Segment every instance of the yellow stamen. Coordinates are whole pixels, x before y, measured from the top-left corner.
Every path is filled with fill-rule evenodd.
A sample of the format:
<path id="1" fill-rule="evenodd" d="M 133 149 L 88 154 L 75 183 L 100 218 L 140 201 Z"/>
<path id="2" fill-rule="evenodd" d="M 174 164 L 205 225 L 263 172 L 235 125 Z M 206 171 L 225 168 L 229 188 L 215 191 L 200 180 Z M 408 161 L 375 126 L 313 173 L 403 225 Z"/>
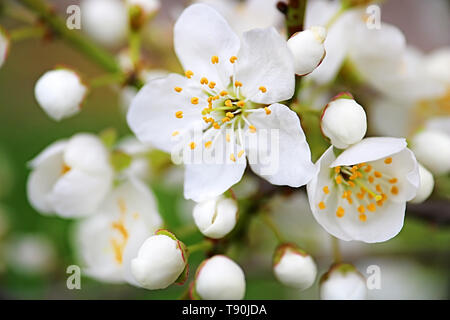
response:
<path id="1" fill-rule="evenodd" d="M 392 163 L 392 159 L 393 158 L 389 157 L 385 159 L 384 162 L 386 164 L 391 164 Z"/>
<path id="2" fill-rule="evenodd" d="M 382 174 L 380 172 L 376 171 L 375 170 L 374 174 L 376 178 L 381 178 L 382 176 Z"/>
<path id="3" fill-rule="evenodd" d="M 241 107 L 245 106 L 245 102 L 243 101 L 239 101 L 238 103 L 237 101 L 237 106 Z"/>
<path id="4" fill-rule="evenodd" d="M 359 216 L 359 220 L 363 222 L 365 222 L 367 220 L 367 216 L 364 214 L 360 214 Z"/>
<path id="5" fill-rule="evenodd" d="M 236 159 L 233 153 L 231 153 L 230 156 L 230 160 L 233 160 L 231 161 L 236 162 Z"/>
<path id="6" fill-rule="evenodd" d="M 267 91 L 266 87 L 262 86 L 260 86 L 259 89 L 262 93 L 266 93 Z"/>
<path id="7" fill-rule="evenodd" d="M 219 57 L 217 56 L 212 56 L 211 59 L 212 64 L 218 64 L 219 62 Z"/>
<path id="8" fill-rule="evenodd" d="M 267 107 L 264 108 L 264 109 L 266 113 L 266 115 L 270 115 L 271 114 L 271 110 Z"/>
<path id="9" fill-rule="evenodd" d="M 361 204 L 358 208 L 358 210 L 360 213 L 364 213 L 365 211 L 365 207 L 362 205 Z"/>
<path id="10" fill-rule="evenodd" d="M 210 148 L 212 144 L 212 141 L 208 141 L 205 143 L 205 147 L 207 148 Z"/>
<path id="11" fill-rule="evenodd" d="M 214 89 L 216 85 L 216 83 L 212 81 L 209 83 L 209 88 L 212 89 Z"/>
<path id="12" fill-rule="evenodd" d="M 341 175 L 337 175 L 335 178 L 335 180 L 337 184 L 341 184 L 342 182 L 342 176 Z"/>
<path id="13" fill-rule="evenodd" d="M 236 56 L 232 56 L 229 61 L 233 64 L 236 62 L 238 58 Z"/>
<path id="14" fill-rule="evenodd" d="M 391 191 L 392 194 L 397 195 L 398 193 L 398 188 L 396 186 L 392 186 Z"/>
<path id="15" fill-rule="evenodd" d="M 232 101 L 228 99 L 229 100 L 226 100 L 224 104 L 226 105 L 224 106 L 231 107 L 232 107 Z"/>
<path id="16" fill-rule="evenodd" d="M 220 96 L 224 96 L 228 95 L 228 92 L 224 90 L 220 92 Z"/>
<path id="17" fill-rule="evenodd" d="M 195 97 L 191 98 L 191 103 L 195 105 L 197 105 L 199 102 L 199 98 L 198 97 Z"/>
<path id="18" fill-rule="evenodd" d="M 243 84 L 239 81 L 235 81 L 235 87 L 242 87 Z"/>
<path id="19" fill-rule="evenodd" d="M 238 155 L 239 159 L 244 153 L 244 150 L 240 150 L 242 151 L 239 151 Z"/>
<path id="20" fill-rule="evenodd" d="M 339 166 L 338 166 L 334 168 L 335 173 L 340 173 L 340 171 L 341 167 Z"/>
<path id="21" fill-rule="evenodd" d="M 192 150 L 195 149 L 196 145 L 194 142 L 191 142 L 189 145 Z"/>
<path id="22" fill-rule="evenodd" d="M 183 112 L 181 111 L 177 111 L 175 114 L 176 118 L 180 119 L 183 118 Z"/>
<path id="23" fill-rule="evenodd" d="M 344 208 L 343 208 L 340 206 L 339 206 L 336 212 L 336 216 L 340 218 L 342 218 L 344 216 L 345 212 Z"/>
<path id="24" fill-rule="evenodd" d="M 174 131 L 172 134 L 172 136 L 177 136 L 179 133 L 179 131 Z"/>
<path id="25" fill-rule="evenodd" d="M 256 126 L 255 128 L 252 124 L 251 126 L 250 124 L 249 129 L 251 133 L 255 133 L 256 131 Z"/>
<path id="26" fill-rule="evenodd" d="M 191 70 L 188 70 L 185 72 L 185 76 L 190 79 L 194 74 Z"/>
<path id="27" fill-rule="evenodd" d="M 215 123 L 214 121 L 213 126 L 215 129 L 220 129 L 220 125 L 216 122 Z"/>
<path id="28" fill-rule="evenodd" d="M 394 184 L 398 182 L 398 179 L 397 178 L 393 178 L 389 180 L 388 179 L 389 183 Z"/>
<path id="29" fill-rule="evenodd" d="M 179 93 L 180 92 L 182 91 L 182 88 L 180 87 L 175 87 L 174 90 Z"/>
<path id="30" fill-rule="evenodd" d="M 326 207 L 323 201 L 321 201 L 318 205 L 319 209 L 322 210 L 326 208 Z"/>
<path id="31" fill-rule="evenodd" d="M 368 210 L 372 212 L 375 212 L 376 211 L 376 207 L 374 203 L 370 203 L 367 207 Z"/>
<path id="32" fill-rule="evenodd" d="M 230 112 L 227 112 L 226 115 L 226 117 L 230 118 L 230 119 L 234 117 L 234 114 Z"/>
<path id="33" fill-rule="evenodd" d="M 206 77 L 202 77 L 200 81 L 200 82 L 203 86 L 203 84 L 208 84 L 209 81 L 208 80 Z"/>
<path id="34" fill-rule="evenodd" d="M 222 122 L 223 123 L 230 121 L 231 120 L 227 117 L 225 117 L 221 120 Z"/>
<path id="35" fill-rule="evenodd" d="M 226 134 L 226 141 L 229 142 L 230 142 L 231 139 L 229 134 Z"/>
<path id="36" fill-rule="evenodd" d="M 329 194 L 329 190 L 328 186 L 324 186 L 323 188 L 323 192 L 326 194 Z"/>

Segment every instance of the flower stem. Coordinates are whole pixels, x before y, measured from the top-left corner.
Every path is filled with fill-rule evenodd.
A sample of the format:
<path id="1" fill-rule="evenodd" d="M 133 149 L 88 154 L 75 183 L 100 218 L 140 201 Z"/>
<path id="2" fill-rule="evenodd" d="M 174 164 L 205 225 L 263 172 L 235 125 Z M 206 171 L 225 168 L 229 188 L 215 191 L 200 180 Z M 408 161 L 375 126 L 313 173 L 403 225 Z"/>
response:
<path id="1" fill-rule="evenodd" d="M 336 238 L 332 236 L 331 235 L 334 260 L 335 263 L 339 263 L 342 261 L 342 257 L 340 248 L 339 243 L 339 239 Z"/>
<path id="2" fill-rule="evenodd" d="M 39 38 L 44 36 L 45 34 L 45 29 L 40 27 L 26 27 L 22 28 L 16 29 L 9 33 L 11 41 L 16 42 L 17 42 L 31 38 Z"/>
<path id="3" fill-rule="evenodd" d="M 203 240 L 203 241 L 187 247 L 188 253 L 191 254 L 198 251 L 208 251 L 212 249 L 213 247 L 213 243 L 209 240 Z"/>
<path id="4" fill-rule="evenodd" d="M 123 83 L 126 79 L 124 74 L 120 73 L 110 73 L 112 74 L 107 74 L 91 79 L 90 84 L 91 88 L 96 88 L 112 84 L 118 84 Z"/>
<path id="5" fill-rule="evenodd" d="M 131 32 L 130 30 L 129 43 L 130 57 L 132 62 L 135 69 L 137 69 L 139 62 L 140 58 L 141 44 L 141 34 L 139 30 L 132 30 Z"/>
<path id="6" fill-rule="evenodd" d="M 325 27 L 328 30 L 338 19 L 347 9 L 347 6 L 342 5 L 340 9 L 334 14 L 326 24 Z"/>
<path id="7" fill-rule="evenodd" d="M 261 220 L 265 223 L 267 227 L 269 227 L 274 234 L 278 241 L 278 242 L 283 243 L 285 242 L 285 240 L 276 224 L 273 221 L 270 216 L 266 213 L 262 213 L 258 216 L 260 216 Z"/>
<path id="8" fill-rule="evenodd" d="M 64 21 L 55 14 L 50 5 L 49 5 L 43 0 L 17 0 L 26 7 L 38 15 L 54 33 L 86 55 L 92 60 L 97 63 L 106 71 L 114 73 L 120 72 L 118 64 L 113 56 L 82 35 L 79 31 L 68 29 Z"/>

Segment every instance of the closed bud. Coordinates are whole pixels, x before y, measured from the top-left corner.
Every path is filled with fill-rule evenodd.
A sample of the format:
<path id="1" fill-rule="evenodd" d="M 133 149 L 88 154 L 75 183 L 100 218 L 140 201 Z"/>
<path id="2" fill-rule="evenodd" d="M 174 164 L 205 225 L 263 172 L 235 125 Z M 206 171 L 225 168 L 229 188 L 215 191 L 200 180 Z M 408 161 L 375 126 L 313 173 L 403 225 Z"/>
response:
<path id="1" fill-rule="evenodd" d="M 445 133 L 445 132 L 433 129 L 427 129 L 421 132 L 420 132 L 413 137 L 411 147 L 417 159 L 420 163 L 434 174 L 438 175 L 445 174 L 450 171 L 450 136 Z"/>
<path id="2" fill-rule="evenodd" d="M 362 140 L 366 133 L 367 127 L 367 120 L 365 111 L 353 98 L 349 93 L 341 93 L 332 100 L 325 108 L 322 114 L 321 121 L 321 129 L 323 134 L 328 138 L 329 138 L 333 146 L 340 149 L 344 149 Z"/>
<path id="3" fill-rule="evenodd" d="M 320 281 L 320 300 L 363 300 L 367 298 L 366 280 L 363 276 L 353 265 L 347 264 L 337 264 L 332 266 L 328 272 L 323 275 Z"/>
<path id="4" fill-rule="evenodd" d="M 281 283 L 287 286 L 299 289 L 304 290 L 312 286 L 316 278 L 317 272 L 317 268 L 315 263 L 311 256 L 304 251 L 298 248 L 297 246 L 289 244 L 283 244 L 278 247 L 274 255 L 273 268 L 275 276 Z"/>
<path id="5" fill-rule="evenodd" d="M 148 238 L 139 249 L 137 257 L 131 261 L 131 271 L 138 284 L 145 288 L 150 290 L 163 289 L 176 282 L 187 270 L 187 259 L 185 245 L 178 240 L 173 234 L 165 230 L 159 230 L 156 234 Z"/>
<path id="6" fill-rule="evenodd" d="M 195 281 L 191 289 L 191 297 L 195 299 L 214 300 L 239 300 L 244 298 L 246 285 L 244 273 L 239 265 L 238 265 L 228 257 L 221 255 L 217 255 L 204 261 L 199 267 L 196 273 Z"/>
<path id="7" fill-rule="evenodd" d="M 410 202 L 413 203 L 420 203 L 426 200 L 431 194 L 433 190 L 434 186 L 434 178 L 432 174 L 425 168 L 419 163 L 419 167 L 420 185 L 416 195 Z"/>
<path id="8" fill-rule="evenodd" d="M 299 75 L 305 75 L 311 73 L 314 69 L 318 67 L 324 58 L 326 53 L 325 52 L 324 43 L 326 36 L 326 29 L 320 26 L 315 26 L 301 32 L 296 33 L 288 40 L 287 44 L 294 57 L 295 69 L 295 73 Z"/>
<path id="9" fill-rule="evenodd" d="M 237 220 L 238 207 L 237 202 L 233 199 L 221 196 L 219 197 L 196 204 L 193 210 L 193 216 L 196 224 L 200 231 L 206 236 L 210 238 L 217 239 L 224 237 L 235 227 Z"/>
<path id="10" fill-rule="evenodd" d="M 5 32 L 1 26 L 0 27 L 0 67 L 3 65 L 7 57 L 9 49 L 9 38 L 6 32 L 6 30 Z"/>
<path id="11" fill-rule="evenodd" d="M 35 88 L 35 97 L 38 103 L 47 114 L 48 116 L 57 121 L 70 117 L 79 112 L 81 108 L 81 105 L 87 93 L 87 88 L 83 83 L 78 74 L 72 70 L 64 68 L 47 71 L 37 82 Z"/>

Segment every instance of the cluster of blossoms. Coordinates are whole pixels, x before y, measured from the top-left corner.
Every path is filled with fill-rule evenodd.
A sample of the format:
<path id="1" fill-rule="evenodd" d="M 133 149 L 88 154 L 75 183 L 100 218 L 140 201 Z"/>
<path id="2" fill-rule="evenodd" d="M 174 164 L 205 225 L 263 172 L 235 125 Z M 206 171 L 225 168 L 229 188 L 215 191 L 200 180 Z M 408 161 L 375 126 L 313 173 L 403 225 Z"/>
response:
<path id="1" fill-rule="evenodd" d="M 192 212 L 194 223 L 203 235 L 211 256 L 200 264 L 189 287 L 191 299 L 244 299 L 246 286 L 245 275 L 241 267 L 229 257 L 211 249 L 222 239 L 230 239 L 238 224 L 243 196 L 234 187 L 243 177 L 248 164 L 253 173 L 274 186 L 305 187 L 313 217 L 330 235 L 344 241 L 383 242 L 395 237 L 403 227 L 407 202 L 424 202 L 434 190 L 434 176 L 450 173 L 450 135 L 448 118 L 429 121 L 424 129 L 411 135 L 411 150 L 405 139 L 396 135 L 367 137 L 368 120 L 365 103 L 359 104 L 350 92 L 343 92 L 333 97 L 328 85 L 346 64 L 350 64 L 371 88 L 379 92 L 383 100 L 397 101 L 412 88 L 421 88 L 407 99 L 413 104 L 438 102 L 450 83 L 448 71 L 438 67 L 450 61 L 448 52 L 430 59 L 426 73 L 406 46 L 403 35 L 396 27 L 382 23 L 380 30 L 369 30 L 364 9 L 356 5 L 343 5 L 336 1 L 310 1 L 306 9 L 306 28 L 285 39 L 277 29 L 283 15 L 275 9 L 275 1 L 248 1 L 241 12 L 242 19 L 234 17 L 235 1 L 200 1 L 184 9 L 174 25 L 174 50 L 185 73 L 151 72 L 136 63 L 132 53 L 123 50 L 118 57 L 122 72 L 147 84 L 138 90 L 129 86 L 130 101 L 126 120 L 138 141 L 133 139 L 111 144 L 93 134 L 79 133 L 68 139 L 54 142 L 29 163 L 31 170 L 27 187 L 28 200 L 37 211 L 65 218 L 78 218 L 75 240 L 86 275 L 105 282 L 126 283 L 150 290 L 163 289 L 175 283 L 183 284 L 189 277 L 189 255 L 197 249 L 179 240 L 176 233 L 165 229 L 154 195 L 147 185 L 150 168 L 146 156 L 152 148 L 171 154 L 173 161 L 184 166 L 184 198 L 195 202 Z M 91 37 L 106 46 L 118 46 L 126 37 L 142 27 L 159 10 L 160 2 L 153 0 L 82 0 L 84 29 Z M 89 91 L 89 85 L 72 68 L 60 67 L 47 72 L 35 83 L 36 102 L 55 121 L 76 115 Z M 318 268 L 312 256 L 297 244 L 281 241 L 273 256 L 273 274 L 279 282 L 290 287 L 305 291 L 316 283 Z M 336 261 L 320 280 L 320 299 L 366 299 L 366 281 L 353 265 Z M 318 111 L 320 130 L 329 147 L 313 164 L 309 141 L 303 130 L 302 101 L 311 102 L 311 111 Z M 0 28 L 0 67 L 6 56 L 9 44 L 7 35 Z M 267 19 L 262 26 L 254 22 L 256 12 L 263 12 L 269 7 Z M 302 79 L 305 90 L 298 91 L 298 79 Z M 425 72 L 421 80 L 411 80 L 420 72 Z M 320 99 L 315 98 L 317 91 L 326 92 Z"/>

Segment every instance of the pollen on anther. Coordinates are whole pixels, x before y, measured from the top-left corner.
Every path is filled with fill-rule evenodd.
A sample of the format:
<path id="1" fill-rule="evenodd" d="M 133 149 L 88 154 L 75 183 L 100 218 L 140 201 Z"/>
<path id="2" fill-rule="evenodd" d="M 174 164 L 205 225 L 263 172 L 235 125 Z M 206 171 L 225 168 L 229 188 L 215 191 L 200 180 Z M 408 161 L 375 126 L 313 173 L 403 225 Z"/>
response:
<path id="1" fill-rule="evenodd" d="M 183 111 L 177 111 L 175 114 L 176 118 L 180 119 L 183 118 Z"/>
<path id="2" fill-rule="evenodd" d="M 190 79 L 194 74 L 191 70 L 188 70 L 185 72 L 185 76 Z"/>
<path id="3" fill-rule="evenodd" d="M 195 105 L 197 105 L 199 102 L 199 98 L 198 97 L 195 97 L 191 98 L 191 103 Z"/>
<path id="4" fill-rule="evenodd" d="M 392 194 L 397 195 L 398 193 L 398 188 L 396 186 L 392 186 L 391 191 Z"/>
<path id="5" fill-rule="evenodd" d="M 374 177 L 373 176 L 369 176 L 368 179 L 369 183 L 373 183 L 374 181 Z"/>
<path id="6" fill-rule="evenodd" d="M 335 177 L 335 180 L 337 184 L 341 184 L 342 182 L 342 177 L 343 176 L 339 175 Z"/>
<path id="7" fill-rule="evenodd" d="M 216 85 L 216 83 L 212 81 L 209 83 L 209 88 L 212 89 L 214 89 Z"/>
<path id="8" fill-rule="evenodd" d="M 393 158 L 389 157 L 385 159 L 384 162 L 386 164 L 391 164 L 392 163 L 392 159 Z"/>
<path id="9" fill-rule="evenodd" d="M 179 93 L 180 92 L 182 91 L 182 88 L 180 87 L 175 87 L 174 90 Z"/>
<path id="10" fill-rule="evenodd" d="M 320 210 L 324 210 L 326 207 L 324 202 L 322 200 L 318 205 L 318 206 Z"/>
<path id="11" fill-rule="evenodd" d="M 340 218 L 344 216 L 345 212 L 344 208 L 340 206 L 339 206 L 336 212 L 336 216 Z"/>
<path id="12" fill-rule="evenodd" d="M 323 188 L 323 192 L 326 194 L 330 194 L 328 193 L 330 192 L 328 186 L 324 186 Z"/>
<path id="13" fill-rule="evenodd" d="M 230 107 L 232 107 L 232 101 L 228 99 L 228 100 L 225 101 L 225 106 Z"/>
<path id="14" fill-rule="evenodd" d="M 367 216 L 364 214 L 360 214 L 359 216 L 359 220 L 363 222 L 365 222 L 367 220 Z"/>
<path id="15" fill-rule="evenodd" d="M 250 124 L 249 129 L 251 133 L 255 133 L 256 131 L 256 127 L 252 125 L 251 126 Z"/>
<path id="16" fill-rule="evenodd" d="M 219 57 L 217 56 L 212 56 L 211 58 L 211 62 L 212 64 L 216 64 L 219 63 Z"/>
<path id="17" fill-rule="evenodd" d="M 242 101 L 239 101 L 235 104 L 239 107 L 241 107 L 245 106 L 245 102 L 241 100 Z"/>
<path id="18" fill-rule="evenodd" d="M 235 87 L 242 87 L 243 84 L 239 81 L 235 81 L 235 85 L 234 83 Z"/>
<path id="19" fill-rule="evenodd" d="M 267 88 L 263 86 L 260 86 L 259 89 L 262 93 L 266 93 L 267 92 Z"/>
<path id="20" fill-rule="evenodd" d="M 227 112 L 226 115 L 226 117 L 231 118 L 235 117 L 234 116 L 234 114 L 230 112 Z"/>
<path id="21" fill-rule="evenodd" d="M 220 96 L 224 96 L 228 95 L 228 92 L 224 90 L 220 92 Z"/>
<path id="22" fill-rule="evenodd" d="M 233 64 L 236 62 L 238 58 L 236 56 L 232 56 L 229 61 Z"/>
<path id="23" fill-rule="evenodd" d="M 376 178 L 381 178 L 382 176 L 382 174 L 380 172 L 376 171 L 375 170 L 374 174 Z"/>
<path id="24" fill-rule="evenodd" d="M 374 203 L 370 203 L 367 207 L 368 210 L 372 212 L 375 212 L 376 211 L 376 207 Z"/>
<path id="25" fill-rule="evenodd" d="M 340 173 L 340 171 L 341 167 L 339 166 L 338 166 L 334 168 L 335 173 Z"/>
<path id="26" fill-rule="evenodd" d="M 238 156 L 238 158 L 242 157 L 243 153 L 244 155 L 244 150 L 240 150 L 242 151 L 239 151 Z"/>
<path id="27" fill-rule="evenodd" d="M 271 110 L 267 107 L 264 108 L 264 109 L 266 113 L 266 115 L 270 115 L 271 114 Z"/>
<path id="28" fill-rule="evenodd" d="M 212 144 L 212 141 L 207 141 L 205 144 L 205 148 L 210 148 Z"/>
<path id="29" fill-rule="evenodd" d="M 231 141 L 230 135 L 228 134 L 226 134 L 226 141 L 229 142 Z"/>
<path id="30" fill-rule="evenodd" d="M 206 77 L 202 77 L 200 81 L 201 84 L 208 84 L 209 81 L 208 80 Z"/>
<path id="31" fill-rule="evenodd" d="M 191 142 L 189 145 L 192 150 L 195 149 L 196 145 L 195 142 Z"/>
<path id="32" fill-rule="evenodd" d="M 362 205 L 361 204 L 358 208 L 358 212 L 363 213 L 365 212 L 365 207 Z"/>
<path id="33" fill-rule="evenodd" d="M 393 178 L 389 180 L 388 179 L 389 183 L 393 184 L 397 183 L 398 179 L 397 178 Z"/>
<path id="34" fill-rule="evenodd" d="M 174 131 L 172 134 L 172 136 L 177 136 L 179 133 L 179 131 Z"/>
<path id="35" fill-rule="evenodd" d="M 236 159 L 233 153 L 231 153 L 230 156 L 230 160 L 233 160 L 231 161 L 236 162 Z"/>

